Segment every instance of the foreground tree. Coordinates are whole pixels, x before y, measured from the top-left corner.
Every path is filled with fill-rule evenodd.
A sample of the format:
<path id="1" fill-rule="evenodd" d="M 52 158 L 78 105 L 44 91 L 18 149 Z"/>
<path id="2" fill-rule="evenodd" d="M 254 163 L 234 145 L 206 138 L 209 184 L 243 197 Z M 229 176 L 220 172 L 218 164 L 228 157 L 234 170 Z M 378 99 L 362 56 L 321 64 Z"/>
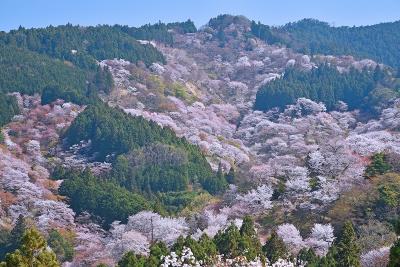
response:
<path id="1" fill-rule="evenodd" d="M 279 259 L 285 258 L 287 256 L 288 252 L 284 242 L 283 241 L 278 235 L 276 232 L 273 232 L 270 237 L 262 248 L 265 255 L 271 263 L 275 262 Z"/>
<path id="2" fill-rule="evenodd" d="M 254 225 L 254 223 L 250 216 L 245 216 L 242 225 L 240 229 L 240 233 L 242 237 L 242 239 L 240 245 L 241 249 L 246 252 L 245 253 L 246 258 L 252 260 L 261 255 L 261 244 L 258 238 Z"/>
<path id="3" fill-rule="evenodd" d="M 346 267 L 350 266 L 355 267 L 361 267 L 360 258 L 360 249 L 357 244 L 357 238 L 352 223 L 348 221 L 344 225 L 341 236 L 337 245 L 337 250 L 336 259 L 338 267 Z"/>
<path id="4" fill-rule="evenodd" d="M 240 255 L 241 255 L 240 247 L 241 237 L 239 229 L 232 223 L 224 232 L 220 231 L 217 234 L 214 238 L 214 241 L 221 255 L 222 254 L 228 256 L 226 257 L 234 258 Z"/>
<path id="5" fill-rule="evenodd" d="M 27 229 L 24 234 L 21 241 L 21 245 L 19 249 L 15 250 L 15 252 L 7 254 L 6 257 L 5 262 L 0 263 L 0 267 L 58 267 L 60 266 L 56 259 L 56 255 L 52 251 L 47 248 L 47 242 L 36 229 Z"/>
<path id="6" fill-rule="evenodd" d="M 48 243 L 56 255 L 58 260 L 61 262 L 69 261 L 73 261 L 72 260 L 74 256 L 74 247 L 72 243 L 67 239 L 61 235 L 59 231 L 58 231 L 54 229 L 49 233 Z"/>
<path id="7" fill-rule="evenodd" d="M 142 267 L 146 266 L 146 263 L 145 258 L 139 255 L 135 255 L 132 251 L 130 251 L 125 254 L 124 254 L 122 258 L 118 263 L 117 267 Z"/>

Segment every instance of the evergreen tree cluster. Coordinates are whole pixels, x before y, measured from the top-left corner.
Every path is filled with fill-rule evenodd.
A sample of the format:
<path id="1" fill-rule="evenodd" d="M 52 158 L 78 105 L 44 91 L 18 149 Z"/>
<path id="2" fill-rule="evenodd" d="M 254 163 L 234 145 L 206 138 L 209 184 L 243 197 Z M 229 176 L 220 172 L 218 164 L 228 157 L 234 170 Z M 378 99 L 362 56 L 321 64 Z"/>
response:
<path id="1" fill-rule="evenodd" d="M 111 73 L 106 69 L 97 67 L 93 70 L 85 70 L 58 59 L 51 58 L 46 55 L 42 55 L 28 50 L 7 45 L 0 45 L 0 93 L 14 92 L 18 92 L 31 95 L 36 93 L 43 94 L 42 99 L 44 105 L 58 98 L 64 99 L 68 101 L 72 101 L 79 104 L 91 102 L 88 100 L 95 96 L 100 89 L 106 92 L 110 90 L 113 84 Z"/>
<path id="2" fill-rule="evenodd" d="M 396 68 L 400 68 L 399 42 L 400 44 L 400 21 L 378 24 L 369 26 L 351 27 L 346 26 L 338 27 L 332 27 L 328 23 L 319 21 L 314 19 L 305 19 L 294 23 L 289 23 L 282 27 L 271 27 L 258 23 L 252 22 L 251 33 L 270 44 L 281 43 L 300 52 L 308 54 L 349 55 L 352 55 L 358 58 L 369 58 Z"/>
<path id="3" fill-rule="evenodd" d="M 365 175 L 368 177 L 376 176 L 377 175 L 381 175 L 391 170 L 391 166 L 389 162 L 388 164 L 387 158 L 385 154 L 381 152 L 382 153 L 377 153 L 372 156 L 371 158 L 371 162 L 367 167 L 365 171 Z"/>
<path id="4" fill-rule="evenodd" d="M 0 93 L 0 129 L 2 128 L 1 127 L 9 122 L 10 122 L 14 115 L 15 115 L 19 113 L 19 108 L 15 97 L 13 96 L 7 95 L 1 92 Z"/>
<path id="5" fill-rule="evenodd" d="M 234 176 L 233 171 L 228 175 L 223 174 L 222 170 L 216 173 L 213 172 L 205 157 L 197 146 L 191 144 L 184 138 L 178 138 L 171 129 L 162 127 L 141 117 L 133 117 L 118 109 L 110 107 L 102 102 L 90 105 L 76 118 L 64 135 L 68 147 L 78 143 L 82 140 L 91 140 L 90 152 L 97 156 L 97 160 L 111 160 L 113 165 L 112 171 L 101 177 L 96 177 L 88 171 L 80 172 L 56 168 L 53 174 L 54 178 L 64 180 L 59 190 L 60 194 L 67 196 L 73 209 L 77 212 L 87 211 L 103 219 L 105 226 L 116 220 L 125 221 L 131 215 L 145 209 L 153 209 L 159 212 L 169 212 L 173 213 L 187 206 L 203 189 L 213 194 L 217 194 L 223 191 L 227 185 L 227 176 Z"/>
<path id="6" fill-rule="evenodd" d="M 255 103 L 255 109 L 264 111 L 276 107 L 283 109 L 286 105 L 293 104 L 299 97 L 305 97 L 317 102 L 323 102 L 326 106 L 328 110 L 334 109 L 338 101 L 343 101 L 348 105 L 349 109 L 356 109 L 365 107 L 367 103 L 367 97 L 377 85 L 379 80 L 375 79 L 375 73 L 383 72 L 378 66 L 374 72 L 364 70 L 360 72 L 352 68 L 349 73 L 345 73 L 341 74 L 337 69 L 326 65 L 322 65 L 317 68 L 314 68 L 309 72 L 298 70 L 294 68 L 287 69 L 283 77 L 270 82 L 258 90 Z"/>
<path id="7" fill-rule="evenodd" d="M 0 262 L 0 267 L 14 267 L 19 266 L 23 267 L 27 266 L 42 267 L 59 267 L 60 265 L 56 257 L 55 253 L 47 248 L 47 243 L 43 236 L 35 229 L 31 228 L 26 230 L 23 235 L 21 239 L 21 245 L 13 252 L 6 255 L 4 262 Z"/>
<path id="8" fill-rule="evenodd" d="M 153 40 L 164 43 L 169 45 L 173 45 L 174 41 L 173 36 L 170 30 L 173 30 L 179 33 L 184 34 L 189 33 L 193 33 L 197 31 L 196 27 L 190 19 L 184 22 L 177 22 L 165 24 L 166 23 L 159 22 L 155 24 L 147 24 L 140 27 L 130 27 L 126 25 L 122 26 L 123 25 L 114 25 L 113 27 L 121 31 L 138 40 Z"/>
<path id="9" fill-rule="evenodd" d="M 149 202 L 140 195 L 133 192 L 131 192 L 115 183 L 94 176 L 90 171 L 86 170 L 82 172 L 69 170 L 58 177 L 66 180 L 61 185 L 59 189 L 59 193 L 68 197 L 69 204 L 71 205 L 72 209 L 78 213 L 86 211 L 101 218 L 105 227 L 117 220 L 120 221 L 125 222 L 129 216 L 145 209 L 150 209 Z"/>
<path id="10" fill-rule="evenodd" d="M 289 251 L 282 239 L 274 232 L 262 247 L 256 234 L 253 221 L 250 217 L 245 217 L 240 230 L 233 224 L 217 234 L 213 239 L 204 234 L 196 241 L 188 235 L 186 238 L 180 236 L 170 250 L 181 256 L 182 252 L 185 247 L 190 248 L 196 260 L 200 261 L 206 266 L 213 266 L 217 255 L 224 255 L 225 258 L 233 259 L 239 257 L 246 257 L 247 260 L 253 260 L 257 258 L 264 262 L 267 260 L 271 263 L 275 263 L 279 259 L 296 259 L 301 266 L 312 267 L 350 267 L 348 266 L 360 267 L 360 249 L 358 248 L 356 235 L 352 225 L 350 222 L 345 223 L 340 237 L 330 249 L 326 256 L 322 257 L 318 257 L 315 253 L 312 248 L 304 248 L 296 255 L 290 255 Z M 169 254 L 169 249 L 161 242 L 155 242 L 150 249 L 150 254 L 148 257 L 136 255 L 132 252 L 126 253 L 118 263 L 118 267 L 129 267 L 158 266 L 162 263 L 161 256 L 165 256 Z M 397 260 L 398 250 L 394 245 L 392 252 L 391 259 Z"/>
<path id="11" fill-rule="evenodd" d="M 154 62 L 165 62 L 163 55 L 155 48 L 150 44 L 142 45 L 136 39 L 121 31 L 117 28 L 112 26 L 104 25 L 84 27 L 68 24 L 55 27 L 51 26 L 45 28 L 31 29 L 20 28 L 9 32 L 0 34 L 0 43 L 14 47 L 22 48 L 62 60 L 66 60 L 83 69 L 96 69 L 97 65 L 95 60 L 100 60 L 118 58 L 122 58 L 130 61 L 134 63 L 141 61 L 148 65 Z"/>
<path id="12" fill-rule="evenodd" d="M 197 146 L 191 144 L 184 138 L 178 138 L 172 130 L 166 127 L 162 128 L 154 122 L 148 121 L 141 117 L 133 117 L 120 110 L 110 107 L 102 103 L 98 103 L 87 107 L 74 121 L 65 134 L 68 145 L 78 144 L 82 140 L 91 140 L 91 149 L 101 161 L 112 155 L 117 156 L 113 164 L 113 176 L 115 181 L 129 190 L 153 192 L 182 191 L 187 189 L 189 183 L 194 184 L 198 183 L 206 190 L 213 194 L 221 192 L 227 185 L 225 176 L 214 174 L 205 157 Z"/>
<path id="13" fill-rule="evenodd" d="M 117 27 L 111 26 L 81 27 L 69 24 L 56 27 L 50 26 L 45 28 L 31 29 L 20 28 L 6 33 L 0 31 L 0 92 L 20 92 L 26 94 L 43 93 L 42 102 L 46 104 L 59 98 L 81 104 L 91 103 L 99 91 L 109 92 L 114 84 L 109 69 L 98 66 L 97 61 L 105 59 L 122 58 L 135 63 L 140 61 L 148 65 L 154 62 L 165 63 L 165 59 L 161 53 L 150 44 L 141 44 L 134 38 Z M 146 34 L 146 28 L 141 31 Z"/>
<path id="14" fill-rule="evenodd" d="M 20 215 L 17 220 L 14 227 L 4 240 L 0 240 L 0 267 L 30 266 L 44 267 L 53 266 L 60 266 L 60 263 L 67 261 L 72 261 L 74 254 L 74 248 L 72 242 L 59 233 L 61 232 L 54 229 L 50 231 L 47 242 L 43 236 L 32 226 L 28 219 Z M 50 246 L 51 250 L 48 249 Z"/>

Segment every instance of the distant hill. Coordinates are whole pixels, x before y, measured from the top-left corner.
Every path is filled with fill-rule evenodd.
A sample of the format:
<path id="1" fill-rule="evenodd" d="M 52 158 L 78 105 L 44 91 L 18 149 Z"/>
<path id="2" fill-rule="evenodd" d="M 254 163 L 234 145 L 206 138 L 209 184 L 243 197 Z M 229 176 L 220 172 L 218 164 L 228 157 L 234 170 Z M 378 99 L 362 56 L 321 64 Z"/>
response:
<path id="1" fill-rule="evenodd" d="M 271 27 L 260 23 L 252 22 L 251 30 L 252 34 L 270 43 L 280 43 L 285 44 L 290 47 L 299 52 L 311 54 L 353 55 L 358 58 L 369 58 L 396 68 L 400 68 L 400 21 L 378 24 L 369 26 L 351 27 L 344 26 L 340 27 L 334 27 L 325 22 L 323 22 L 313 19 L 304 19 L 294 23 L 289 23 L 281 27 Z"/>

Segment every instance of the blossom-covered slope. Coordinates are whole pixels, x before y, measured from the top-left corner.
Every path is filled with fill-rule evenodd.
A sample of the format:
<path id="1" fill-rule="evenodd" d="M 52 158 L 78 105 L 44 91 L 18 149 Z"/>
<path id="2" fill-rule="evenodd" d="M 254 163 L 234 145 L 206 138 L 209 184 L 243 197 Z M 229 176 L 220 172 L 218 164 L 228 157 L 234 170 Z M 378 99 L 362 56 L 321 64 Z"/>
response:
<path id="1" fill-rule="evenodd" d="M 91 143 L 83 141 L 66 149 L 61 138 L 72 122 L 86 107 L 58 100 L 48 105 L 40 105 L 40 96 L 28 96 L 15 93 L 22 112 L 3 128 L 4 142 L 0 146 L 0 228 L 11 230 L 21 215 L 27 218 L 45 235 L 53 229 L 71 232 L 74 240 L 74 258 L 64 266 L 95 266 L 101 262 L 113 266 L 129 251 L 142 255 L 150 255 L 150 246 L 160 240 L 171 248 L 180 236 L 190 236 L 195 240 L 201 240 L 203 234 L 213 238 L 232 225 L 241 228 L 244 216 L 251 215 L 256 221 L 257 238 L 264 242 L 274 230 L 293 256 L 302 250 L 311 248 L 317 256 L 325 256 L 337 238 L 332 225 L 341 227 L 347 217 L 360 223 L 359 231 L 362 266 L 383 266 L 388 260 L 389 248 L 396 238 L 388 219 L 370 214 L 377 204 L 367 196 L 357 205 L 350 204 L 353 192 L 373 192 L 372 199 L 387 181 L 397 181 L 397 176 L 375 178 L 366 174 L 375 154 L 383 153 L 396 173 L 400 170 L 397 163 L 400 156 L 400 99 L 382 94 L 374 115 L 361 110 L 349 110 L 346 103 L 339 101 L 336 108 L 328 111 L 325 105 L 306 98 L 298 98 L 296 102 L 281 109 L 271 109 L 264 112 L 253 109 L 258 89 L 275 80 L 282 78 L 288 68 L 308 72 L 324 63 L 344 74 L 351 70 L 373 72 L 378 66 L 387 72 L 391 84 L 396 81 L 391 68 L 368 59 L 356 59 L 349 55 L 335 56 L 301 54 L 279 44 L 271 45 L 251 35 L 251 22 L 243 17 L 236 17 L 227 23 L 213 21 L 196 32 L 185 33 L 169 30 L 174 40 L 173 45 L 155 41 L 141 40 L 154 46 L 165 56 L 166 62 L 148 65 L 130 62 L 125 59 L 108 59 L 97 62 L 111 72 L 114 82 L 113 91 L 98 96 L 110 106 L 121 108 L 124 112 L 133 116 L 141 116 L 162 126 L 171 128 L 178 137 L 183 137 L 200 148 L 213 169 L 227 173 L 234 170 L 235 177 L 225 192 L 215 196 L 208 195 L 175 214 L 151 211 L 141 211 L 128 217 L 124 222 L 116 221 L 104 228 L 101 218 L 86 213 L 76 214 L 69 205 L 68 199 L 58 194 L 58 188 L 63 181 L 52 179 L 50 172 L 57 166 L 82 170 L 87 168 L 100 177 L 111 173 L 112 161 L 100 162 L 84 151 Z M 232 265 L 235 260 L 219 256 L 220 267 Z M 164 262 L 185 261 L 172 252 Z M 279 259 L 275 266 L 296 266 L 288 260 Z M 244 261 L 241 266 L 261 266 L 260 258 L 251 263 Z M 190 249 L 185 251 L 189 259 L 193 256 Z M 392 216 L 392 210 L 382 212 Z"/>

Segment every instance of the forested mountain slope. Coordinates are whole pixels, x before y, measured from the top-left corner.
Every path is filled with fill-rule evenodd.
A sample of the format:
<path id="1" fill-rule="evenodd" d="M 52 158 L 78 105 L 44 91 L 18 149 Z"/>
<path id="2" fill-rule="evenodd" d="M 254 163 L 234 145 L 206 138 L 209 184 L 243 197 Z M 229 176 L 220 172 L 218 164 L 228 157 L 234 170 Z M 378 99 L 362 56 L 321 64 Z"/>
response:
<path id="1" fill-rule="evenodd" d="M 351 27 L 346 26 L 338 27 L 331 26 L 327 23 L 312 19 L 305 19 L 300 21 L 287 24 L 281 27 L 271 27 L 253 22 L 252 25 L 252 33 L 256 36 L 270 43 L 281 43 L 300 52 L 311 54 L 340 55 L 352 55 L 358 58 L 369 58 L 381 63 L 391 66 L 397 69 L 400 67 L 400 59 L 398 55 L 400 35 L 399 36 L 400 21 L 378 24 L 369 26 Z"/>
<path id="2" fill-rule="evenodd" d="M 0 35 L 0 124 L 3 128 L 0 142 L 0 259 L 11 267 L 32 260 L 45 261 L 44 266 L 181 266 L 378 266 L 397 266 L 400 190 L 400 120 L 399 79 L 396 69 L 396 55 L 388 61 L 397 45 L 377 42 L 375 47 L 369 42 L 377 38 L 388 40 L 398 37 L 397 22 L 363 27 L 331 27 L 321 22 L 306 20 L 280 27 L 271 27 L 255 23 L 242 16 L 220 15 L 198 30 L 190 20 L 180 23 L 160 23 L 138 27 L 105 25 L 85 27 L 68 25 L 35 29 L 20 28 Z M 33 244 L 37 253 L 27 253 Z M 384 33 L 393 31 L 390 38 Z"/>

